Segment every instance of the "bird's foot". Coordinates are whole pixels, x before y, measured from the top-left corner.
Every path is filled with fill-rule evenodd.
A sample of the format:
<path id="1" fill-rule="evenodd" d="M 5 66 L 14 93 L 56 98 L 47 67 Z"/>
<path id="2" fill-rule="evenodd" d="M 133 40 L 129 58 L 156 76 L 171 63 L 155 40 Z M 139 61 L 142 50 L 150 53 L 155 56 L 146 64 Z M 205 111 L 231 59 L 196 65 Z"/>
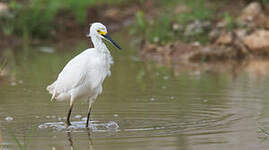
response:
<path id="1" fill-rule="evenodd" d="M 66 121 L 66 124 L 65 122 L 67 129 L 70 125 L 71 127 L 71 125 L 70 121 Z"/>
<path id="2" fill-rule="evenodd" d="M 89 128 L 88 124 L 87 122 L 85 128 Z"/>

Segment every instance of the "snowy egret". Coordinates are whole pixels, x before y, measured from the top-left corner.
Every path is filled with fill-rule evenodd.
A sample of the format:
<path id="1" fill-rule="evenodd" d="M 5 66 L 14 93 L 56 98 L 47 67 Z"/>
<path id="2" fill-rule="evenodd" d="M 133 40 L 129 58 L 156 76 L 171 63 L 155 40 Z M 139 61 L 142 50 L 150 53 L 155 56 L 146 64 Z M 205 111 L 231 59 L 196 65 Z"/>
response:
<path id="1" fill-rule="evenodd" d="M 105 39 L 109 41 L 119 49 L 121 49 L 119 45 L 108 35 L 106 27 L 100 23 L 93 23 L 90 28 L 89 35 L 87 36 L 91 38 L 94 48 L 90 48 L 81 53 L 68 62 L 61 72 L 58 76 L 57 80 L 47 87 L 47 89 L 52 96 L 51 100 L 55 99 L 60 101 L 65 100 L 70 100 L 70 105 L 68 113 L 66 122 L 67 126 L 71 125 L 70 121 L 70 117 L 72 110 L 74 101 L 77 99 L 87 98 L 89 101 L 89 108 L 87 118 L 86 127 L 87 129 L 90 116 L 92 105 L 96 99 L 98 95 L 102 93 L 102 84 L 105 78 L 111 74 L 110 67 L 113 62 L 110 52 L 104 43 L 102 39 Z"/>

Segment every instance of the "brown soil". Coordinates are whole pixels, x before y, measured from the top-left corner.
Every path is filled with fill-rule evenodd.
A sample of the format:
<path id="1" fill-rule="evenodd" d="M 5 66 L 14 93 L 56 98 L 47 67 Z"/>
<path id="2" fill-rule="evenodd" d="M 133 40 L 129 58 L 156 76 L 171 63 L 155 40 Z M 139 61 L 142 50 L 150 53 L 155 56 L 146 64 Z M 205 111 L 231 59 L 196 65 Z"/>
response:
<path id="1" fill-rule="evenodd" d="M 240 0 L 235 2 L 231 1 L 227 1 L 216 3 L 216 7 L 221 4 L 220 8 L 217 7 L 218 12 L 227 12 L 235 18 L 238 24 L 244 25 L 246 27 L 241 27 L 239 26 L 231 30 L 227 28 L 227 24 L 223 18 L 223 16 L 216 15 L 212 21 L 211 31 L 209 35 L 211 42 L 204 46 L 197 44 L 200 46 L 194 46 L 194 44 L 188 44 L 180 42 L 171 43 L 164 46 L 160 46 L 157 44 L 151 44 L 147 42 L 144 43 L 141 48 L 141 56 L 148 59 L 150 58 L 166 64 L 169 63 L 186 63 L 209 62 L 221 62 L 234 60 L 239 61 L 252 58 L 267 58 L 269 55 L 269 44 L 268 40 L 269 32 L 269 21 L 268 23 L 269 15 L 267 12 L 269 6 L 263 6 L 256 2 L 248 3 L 245 1 Z"/>

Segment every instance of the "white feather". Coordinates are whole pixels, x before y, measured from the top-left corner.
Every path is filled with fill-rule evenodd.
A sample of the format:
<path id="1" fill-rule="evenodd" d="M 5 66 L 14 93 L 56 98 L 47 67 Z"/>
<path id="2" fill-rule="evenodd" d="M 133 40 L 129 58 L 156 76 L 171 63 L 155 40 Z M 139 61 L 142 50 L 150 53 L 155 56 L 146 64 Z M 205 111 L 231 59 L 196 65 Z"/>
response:
<path id="1" fill-rule="evenodd" d="M 110 65 L 113 64 L 112 58 L 109 51 L 103 42 L 101 38 L 95 35 L 90 35 L 94 45 L 94 48 L 86 49 L 86 50 L 69 61 L 58 76 L 57 80 L 46 88 L 52 96 L 51 100 L 55 99 L 58 100 L 68 100 L 80 98 L 88 98 L 93 101 L 98 95 L 102 93 L 102 84 L 105 78 L 110 75 Z"/>

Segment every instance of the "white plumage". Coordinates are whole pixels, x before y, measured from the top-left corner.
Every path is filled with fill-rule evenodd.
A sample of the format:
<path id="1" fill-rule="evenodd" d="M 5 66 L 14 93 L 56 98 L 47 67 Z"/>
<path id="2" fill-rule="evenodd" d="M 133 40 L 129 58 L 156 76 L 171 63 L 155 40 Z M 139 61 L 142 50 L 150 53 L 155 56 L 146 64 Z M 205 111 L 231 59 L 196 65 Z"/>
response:
<path id="1" fill-rule="evenodd" d="M 52 95 L 52 99 L 61 100 L 66 100 L 71 98 L 75 99 L 80 98 L 91 97 L 96 98 L 96 96 L 102 92 L 102 83 L 107 75 L 110 75 L 110 65 L 113 63 L 112 58 L 109 52 L 105 53 L 101 52 L 94 48 L 91 48 L 86 50 L 69 61 L 62 71 L 59 75 L 56 81 L 47 88 Z"/>
<path id="2" fill-rule="evenodd" d="M 93 23 L 90 28 L 89 38 L 91 37 L 94 47 L 95 48 L 90 48 L 86 50 L 69 61 L 58 76 L 57 80 L 46 88 L 52 96 L 51 100 L 55 99 L 60 101 L 65 100 L 70 100 L 70 107 L 67 119 L 67 125 L 71 125 L 69 120 L 71 113 L 74 100 L 79 99 L 85 99 L 85 98 L 89 99 L 89 109 L 87 122 L 86 125 L 87 128 L 91 109 L 91 105 L 97 97 L 98 95 L 102 93 L 102 84 L 105 78 L 110 75 L 110 67 L 113 62 L 112 58 L 109 51 L 105 45 L 102 40 L 104 38 L 108 40 L 121 50 L 120 46 L 116 43 L 108 36 L 106 28 L 103 24 L 99 23 Z"/>

